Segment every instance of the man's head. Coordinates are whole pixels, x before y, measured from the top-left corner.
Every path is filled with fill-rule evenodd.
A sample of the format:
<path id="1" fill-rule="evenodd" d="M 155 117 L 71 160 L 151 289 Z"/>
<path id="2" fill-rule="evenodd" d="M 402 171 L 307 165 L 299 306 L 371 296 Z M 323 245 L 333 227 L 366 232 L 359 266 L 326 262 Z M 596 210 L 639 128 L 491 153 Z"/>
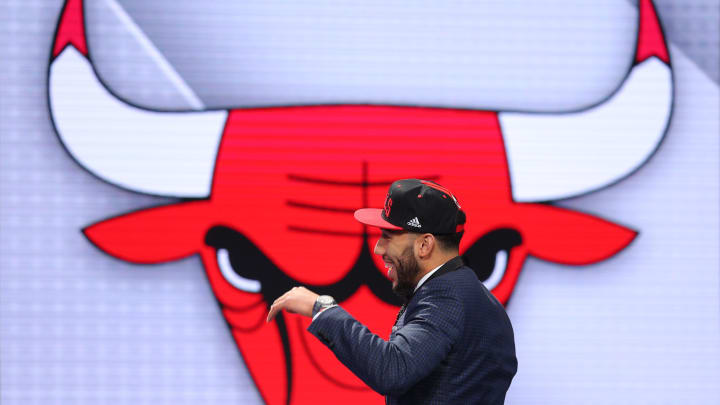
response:
<path id="1" fill-rule="evenodd" d="M 397 180 L 390 186 L 383 209 L 366 208 L 355 211 L 355 218 L 362 223 L 380 228 L 382 233 L 374 252 L 382 257 L 388 271 L 388 276 L 393 282 L 393 290 L 403 298 L 409 297 L 418 281 L 424 274 L 458 254 L 465 221 L 465 215 L 453 194 L 447 189 L 431 181 L 412 179 Z"/>

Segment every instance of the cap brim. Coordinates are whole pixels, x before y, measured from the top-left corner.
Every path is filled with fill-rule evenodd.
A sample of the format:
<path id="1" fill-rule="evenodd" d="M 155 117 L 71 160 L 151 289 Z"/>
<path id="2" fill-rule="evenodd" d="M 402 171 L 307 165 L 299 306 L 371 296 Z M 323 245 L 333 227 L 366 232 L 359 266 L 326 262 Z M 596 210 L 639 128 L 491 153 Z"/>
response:
<path id="1" fill-rule="evenodd" d="M 375 227 L 386 229 L 395 230 L 400 230 L 404 228 L 396 226 L 383 219 L 381 214 L 383 210 L 378 208 L 363 208 L 355 211 L 354 216 L 356 220 L 364 224 Z"/>

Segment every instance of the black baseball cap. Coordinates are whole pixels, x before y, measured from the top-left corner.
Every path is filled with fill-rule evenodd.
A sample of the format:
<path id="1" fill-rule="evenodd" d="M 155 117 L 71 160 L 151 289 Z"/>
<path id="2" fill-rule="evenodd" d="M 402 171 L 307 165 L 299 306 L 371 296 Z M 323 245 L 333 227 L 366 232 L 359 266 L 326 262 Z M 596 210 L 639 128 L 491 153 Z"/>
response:
<path id="1" fill-rule="evenodd" d="M 355 211 L 354 215 L 355 219 L 364 224 L 385 229 L 398 230 L 404 229 L 412 232 L 438 234 L 453 234 L 463 231 L 463 224 L 458 224 L 458 214 L 461 208 L 455 196 L 446 188 L 432 181 L 416 179 L 402 179 L 392 183 L 389 189 L 383 209 L 377 208 L 365 208 Z"/>

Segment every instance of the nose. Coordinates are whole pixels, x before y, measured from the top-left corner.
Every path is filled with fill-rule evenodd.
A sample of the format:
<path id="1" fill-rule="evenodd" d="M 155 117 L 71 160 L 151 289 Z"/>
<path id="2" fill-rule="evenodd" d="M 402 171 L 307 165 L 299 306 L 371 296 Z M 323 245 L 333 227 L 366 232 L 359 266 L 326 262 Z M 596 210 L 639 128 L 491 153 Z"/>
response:
<path id="1" fill-rule="evenodd" d="M 382 255 L 385 253 L 385 245 L 382 238 L 380 238 L 377 242 L 374 248 L 374 254 L 383 256 Z"/>

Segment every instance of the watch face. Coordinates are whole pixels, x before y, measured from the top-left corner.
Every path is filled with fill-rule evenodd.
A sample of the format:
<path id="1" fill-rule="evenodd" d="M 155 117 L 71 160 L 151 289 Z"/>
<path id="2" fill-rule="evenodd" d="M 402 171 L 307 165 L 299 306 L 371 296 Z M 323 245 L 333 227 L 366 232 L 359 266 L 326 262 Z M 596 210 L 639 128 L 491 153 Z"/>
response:
<path id="1" fill-rule="evenodd" d="M 320 296 L 319 296 L 317 300 L 321 305 L 331 305 L 334 303 L 334 299 L 330 296 L 324 295 Z"/>

